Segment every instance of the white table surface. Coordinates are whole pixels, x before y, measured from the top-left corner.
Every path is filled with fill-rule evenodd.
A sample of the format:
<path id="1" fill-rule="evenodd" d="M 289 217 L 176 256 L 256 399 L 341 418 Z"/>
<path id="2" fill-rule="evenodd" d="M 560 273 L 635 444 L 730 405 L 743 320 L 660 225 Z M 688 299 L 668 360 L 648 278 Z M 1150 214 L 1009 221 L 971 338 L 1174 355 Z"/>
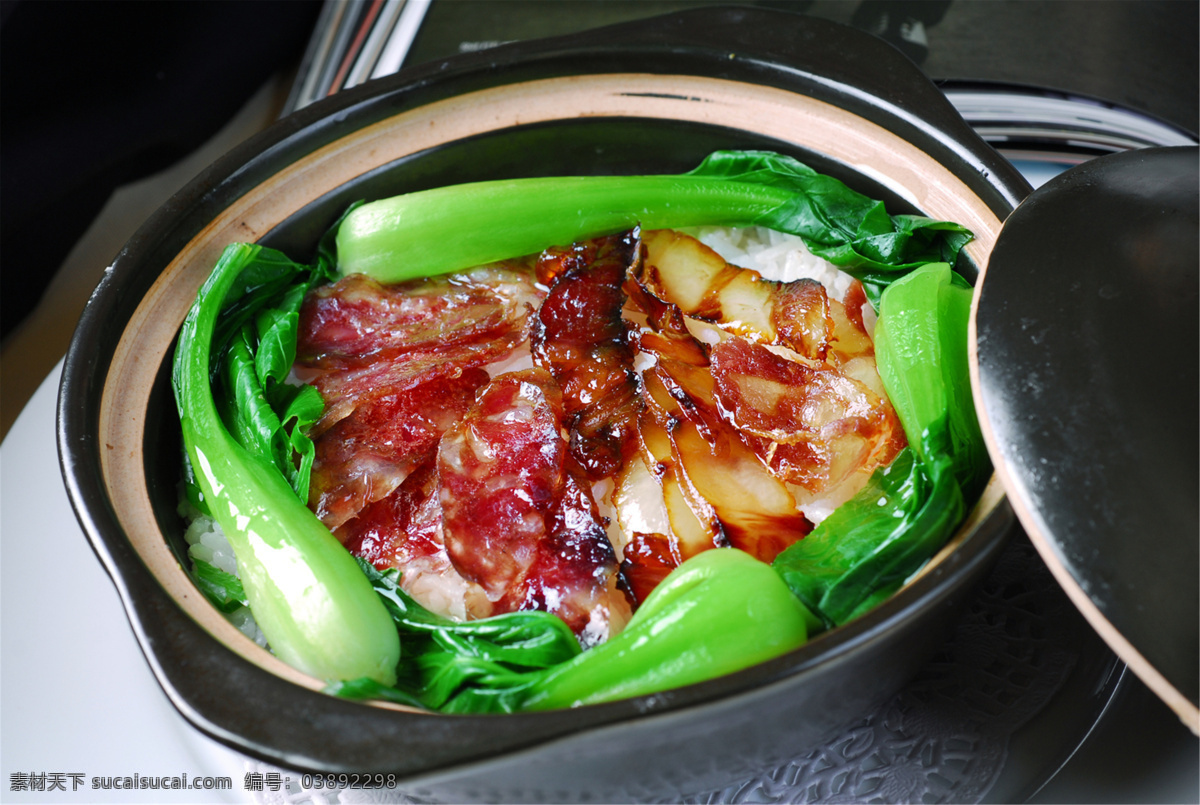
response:
<path id="1" fill-rule="evenodd" d="M 244 789 L 244 759 L 197 732 L 175 711 L 152 675 L 138 646 L 115 589 L 78 524 L 61 481 L 55 437 L 55 403 L 61 364 L 40 386 L 0 446 L 0 732 L 0 800 L 7 802 L 203 803 L 250 801 Z M 186 774 L 190 783 L 203 776 L 229 776 L 229 790 L 93 790 L 93 777 L 181 777 Z M 18 790 L 23 776 L 45 775 L 45 788 L 54 787 L 53 776 L 60 775 L 66 790 Z"/>

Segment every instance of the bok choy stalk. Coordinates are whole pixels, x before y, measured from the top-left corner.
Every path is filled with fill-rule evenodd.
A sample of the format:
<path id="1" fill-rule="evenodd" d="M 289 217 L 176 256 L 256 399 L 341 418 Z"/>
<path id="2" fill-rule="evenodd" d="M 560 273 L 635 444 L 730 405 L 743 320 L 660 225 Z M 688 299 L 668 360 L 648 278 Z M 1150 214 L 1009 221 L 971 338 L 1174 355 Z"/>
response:
<path id="1" fill-rule="evenodd" d="M 945 263 L 925 265 L 891 284 L 883 293 L 875 335 L 876 357 L 881 379 L 901 421 L 910 445 L 886 468 L 878 469 L 863 489 L 835 511 L 810 534 L 781 553 L 772 564 L 794 593 L 829 626 L 840 625 L 862 614 L 893 593 L 945 543 L 986 481 L 990 466 L 973 408 L 966 358 L 967 329 L 972 289 Z"/>
<path id="2" fill-rule="evenodd" d="M 946 264 L 932 264 L 912 273 L 890 286 L 884 294 L 883 307 L 875 333 L 878 369 L 886 391 L 914 448 L 924 464 L 934 464 L 939 453 L 951 459 L 953 473 L 967 500 L 974 500 L 987 482 L 991 467 L 975 412 L 969 376 L 967 328 L 973 291 L 969 284 Z"/>
<path id="3" fill-rule="evenodd" d="M 971 233 L 959 225 L 911 215 L 888 215 L 882 202 L 867 197 L 789 157 L 766 151 L 717 151 L 688 173 L 677 175 L 526 178 L 464 184 L 421 191 L 364 204 L 346 216 L 337 234 L 338 269 L 342 274 L 362 273 L 386 283 L 450 272 L 640 226 L 643 230 L 708 225 L 741 226 L 758 225 L 801 236 L 812 251 L 860 279 L 874 304 L 882 287 L 921 264 L 938 261 L 953 262 L 960 249 L 971 240 Z"/>
<path id="4" fill-rule="evenodd" d="M 805 644 L 812 616 L 768 565 L 735 548 L 718 548 L 702 552 L 679 565 L 647 597 L 623 631 L 605 643 L 547 671 L 530 689 L 521 709 L 540 710 L 603 702 L 661 691 L 714 678 L 772 659 Z"/>
<path id="5" fill-rule="evenodd" d="M 299 498 L 297 486 L 306 488 L 307 472 L 300 478 L 292 466 L 292 450 L 308 451 L 303 438 L 285 435 L 268 397 L 283 405 L 286 417 L 309 419 L 319 412 L 307 392 L 278 388 L 296 348 L 294 314 L 306 289 L 324 278 L 322 260 L 313 268 L 297 265 L 279 253 L 256 245 L 232 244 L 225 250 L 182 325 L 173 363 L 173 383 L 186 453 L 206 510 L 219 522 L 235 552 L 246 599 L 273 651 L 290 665 L 326 681 L 369 677 L 385 684 L 394 681 L 400 650 L 397 632 L 384 606 L 355 561 Z M 221 412 L 214 397 L 213 384 L 223 379 L 227 387 Z"/>

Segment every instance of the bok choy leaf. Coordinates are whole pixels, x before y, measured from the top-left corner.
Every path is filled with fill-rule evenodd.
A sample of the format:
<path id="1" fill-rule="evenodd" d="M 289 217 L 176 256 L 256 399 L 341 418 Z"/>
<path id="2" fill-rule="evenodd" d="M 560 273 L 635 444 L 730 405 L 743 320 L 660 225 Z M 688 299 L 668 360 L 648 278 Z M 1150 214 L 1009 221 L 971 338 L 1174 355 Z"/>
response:
<path id="1" fill-rule="evenodd" d="M 201 559 L 192 558 L 194 570 L 192 575 L 201 591 L 210 602 L 222 612 L 228 614 L 248 605 L 240 579 L 236 576 L 221 569 L 212 564 Z"/>
<path id="2" fill-rule="evenodd" d="M 362 570 L 384 602 L 401 635 L 405 649 L 398 680 L 395 686 L 385 686 L 368 679 L 349 680 L 330 686 L 329 691 L 342 697 L 361 699 L 374 698 L 447 712 L 511 712 L 517 709 L 539 672 L 580 655 L 580 646 L 570 629 L 557 616 L 541 611 L 517 611 L 479 620 L 455 621 L 429 612 L 402 590 L 398 570 L 381 571 L 359 559 Z"/>

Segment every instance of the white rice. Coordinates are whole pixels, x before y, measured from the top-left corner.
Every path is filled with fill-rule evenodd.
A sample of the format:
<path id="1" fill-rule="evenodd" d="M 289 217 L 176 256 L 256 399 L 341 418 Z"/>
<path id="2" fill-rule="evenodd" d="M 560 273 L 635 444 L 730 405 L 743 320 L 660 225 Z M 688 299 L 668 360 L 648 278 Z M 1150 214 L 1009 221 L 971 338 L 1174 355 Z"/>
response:
<path id="1" fill-rule="evenodd" d="M 188 556 L 194 562 L 199 559 L 235 576 L 239 576 L 237 559 L 219 523 L 210 516 L 201 512 L 191 505 L 185 494 L 181 494 L 179 512 L 189 523 L 184 536 L 188 546 Z M 242 607 L 231 613 L 226 613 L 226 618 L 244 634 L 261 646 L 266 647 L 267 642 L 248 607 Z"/>

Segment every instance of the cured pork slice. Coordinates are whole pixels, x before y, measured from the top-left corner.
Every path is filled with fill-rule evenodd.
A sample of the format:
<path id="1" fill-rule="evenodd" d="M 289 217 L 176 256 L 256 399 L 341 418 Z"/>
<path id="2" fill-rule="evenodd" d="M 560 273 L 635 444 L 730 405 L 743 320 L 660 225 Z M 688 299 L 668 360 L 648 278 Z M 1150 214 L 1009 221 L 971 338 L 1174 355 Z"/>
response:
<path id="1" fill-rule="evenodd" d="M 905 443 L 903 432 L 882 386 L 875 365 L 873 344 L 864 324 L 865 292 L 858 281 L 851 284 L 842 302 L 829 298 L 823 286 L 811 280 L 779 282 L 765 280 L 756 272 L 731 265 L 713 250 L 683 233 L 664 230 L 646 233 L 646 258 L 636 277 L 644 307 L 663 333 L 670 317 L 660 309 L 675 307 L 683 315 L 711 324 L 725 333 L 709 349 L 721 417 L 731 424 L 778 477 L 805 490 L 806 496 L 821 496 L 859 473 L 890 462 Z M 672 339 L 680 341 L 678 325 L 671 325 Z M 656 348 L 653 341 L 642 339 L 649 348 Z"/>
<path id="2" fill-rule="evenodd" d="M 694 238 L 671 230 L 657 230 L 645 234 L 647 254 L 639 280 L 649 294 L 678 306 L 684 315 L 714 324 L 731 333 L 754 340 L 783 345 L 806 357 L 824 360 L 834 333 L 835 323 L 830 310 L 830 300 L 820 282 L 804 279 L 788 282 L 766 280 L 755 271 L 728 264 L 718 253 Z"/>
<path id="3" fill-rule="evenodd" d="M 784 484 L 743 441 L 735 428 L 720 417 L 713 397 L 711 376 L 695 367 L 664 360 L 645 375 L 649 404 L 671 423 L 668 429 L 673 453 L 683 470 L 689 491 L 712 507 L 727 543 L 769 563 L 778 553 L 810 532 L 813 526 L 797 509 L 795 500 Z"/>
<path id="4" fill-rule="evenodd" d="M 362 508 L 389 495 L 427 455 L 434 451 L 443 433 L 461 419 L 474 402 L 476 394 L 489 380 L 488 372 L 480 368 L 459 369 L 451 364 L 437 364 L 415 378 L 413 383 L 354 406 L 349 415 L 335 423 L 315 440 L 316 450 L 309 490 L 309 506 L 328 527 L 336 528 L 357 515 Z"/>
<path id="5" fill-rule="evenodd" d="M 890 462 L 906 443 L 903 430 L 889 400 L 866 383 L 828 364 L 808 364 L 783 358 L 765 347 L 734 337 L 715 345 L 711 351 L 714 394 L 723 412 L 777 475 L 814 493 L 834 488 L 854 472 L 870 470 Z M 867 380 L 878 375 L 863 372 Z"/>
<path id="6" fill-rule="evenodd" d="M 834 323 L 833 338 L 830 347 L 829 362 L 839 365 L 844 365 L 854 360 L 870 358 L 873 372 L 878 373 L 874 368 L 874 343 L 866 328 L 865 322 L 866 312 L 870 307 L 862 284 L 856 280 L 850 283 L 841 305 L 832 300 L 830 311 Z"/>
<path id="7" fill-rule="evenodd" d="M 737 547 L 766 562 L 811 530 L 811 524 L 798 510 L 790 492 L 741 439 L 736 429 L 724 419 L 715 399 L 707 348 L 690 333 L 680 308 L 652 291 L 645 273 L 633 271 L 628 286 L 629 297 L 645 317 L 650 329 L 637 333 L 636 345 L 655 360 L 642 374 L 642 394 L 646 411 L 640 423 L 647 464 L 656 470 L 670 524 L 670 533 L 637 533 L 625 551 L 624 571 L 639 601 L 674 566 L 701 551 L 726 545 Z"/>
<path id="8" fill-rule="evenodd" d="M 564 432 L 562 394 L 548 371 L 536 368 L 494 377 L 462 421 L 445 433 L 438 448 L 437 464 L 444 544 L 451 562 L 463 577 L 484 589 L 496 612 L 537 609 L 557 614 L 587 644 L 599 642 L 621 628 L 628 616 L 628 603 L 617 587 L 617 560 L 587 484 L 571 461 Z"/>
<path id="9" fill-rule="evenodd" d="M 695 525 L 701 544 L 707 541 L 706 547 L 713 547 L 712 536 L 694 516 L 679 491 L 675 479 L 668 477 L 672 472 L 669 438 L 661 430 L 654 440 L 660 443 L 661 462 L 652 461 L 643 455 L 634 457 L 618 475 L 612 497 L 620 531 L 624 535 L 622 555 L 622 575 L 635 602 L 641 602 L 682 560 L 681 552 L 686 546 L 686 537 L 680 538 L 677 534 L 690 532 L 671 521 L 673 516 L 684 515 Z M 672 509 L 668 508 L 668 497 L 674 497 L 679 501 Z"/>
<path id="10" fill-rule="evenodd" d="M 380 570 L 395 568 L 401 570 L 401 587 L 432 612 L 460 619 L 491 615 L 492 606 L 480 589 L 460 576 L 450 561 L 442 539 L 442 514 L 436 465 L 436 450 L 429 450 L 421 462 L 390 495 L 366 506 L 352 519 L 333 532 L 352 554 L 366 560 Z"/>
<path id="11" fill-rule="evenodd" d="M 528 338 L 528 321 L 542 296 L 531 272 L 493 266 L 464 274 L 385 286 L 363 275 L 352 275 L 311 292 L 300 309 L 296 375 L 319 388 L 327 408 L 311 433 L 318 436 L 356 408 L 379 397 L 416 386 L 430 376 L 444 376 L 467 368 L 479 367 L 504 358 Z"/>
<path id="12" fill-rule="evenodd" d="M 854 359 L 874 356 L 874 346 L 864 324 L 863 308 L 867 301 L 861 282 L 852 281 L 842 301 L 830 298 L 823 284 L 807 278 L 786 282 L 767 280 L 754 271 L 729 264 L 715 251 L 687 234 L 659 229 L 645 235 L 647 256 L 636 277 L 647 296 L 676 305 L 682 314 L 753 342 L 785 347 L 801 357 L 840 366 Z"/>
<path id="13" fill-rule="evenodd" d="M 359 515 L 334 533 L 342 543 L 354 555 L 366 560 L 378 569 L 397 568 L 402 570 L 418 559 L 445 554 L 441 533 L 441 509 L 438 497 L 438 478 L 436 470 L 436 453 L 432 450 L 427 453 L 423 462 L 387 497 L 363 508 Z"/>
<path id="14" fill-rule="evenodd" d="M 529 311 L 540 303 L 541 295 L 530 271 L 516 267 L 493 266 L 445 277 L 429 278 L 385 286 L 364 275 L 351 275 L 311 292 L 300 309 L 299 364 L 321 370 L 361 366 L 408 353 L 434 351 L 451 344 L 480 343 L 500 335 L 508 337 L 515 331 L 522 334 Z"/>
<path id="15" fill-rule="evenodd" d="M 640 604 L 671 570 L 687 559 L 709 549 L 729 545 L 714 507 L 691 486 L 671 439 L 670 421 L 651 405 L 642 411 L 639 424 L 643 454 L 640 461 L 631 462 L 621 476 L 614 498 L 619 520 L 630 536 L 623 553 L 622 572 L 636 601 Z M 645 467 L 658 487 L 666 520 L 658 529 L 640 529 L 641 519 L 636 510 L 644 507 L 648 484 L 639 481 L 640 467 Z"/>
<path id="16" fill-rule="evenodd" d="M 328 527 L 337 528 L 352 518 L 365 506 L 387 497 L 437 443 L 444 431 L 462 417 L 490 376 L 482 367 L 509 355 L 527 336 L 530 313 L 540 297 L 531 273 L 496 266 L 456 277 L 428 279 L 386 287 L 363 275 L 353 275 L 309 294 L 301 309 L 295 373 L 319 389 L 327 408 L 310 433 L 317 447 L 308 503 Z"/>
<path id="17" fill-rule="evenodd" d="M 613 476 L 637 450 L 637 420 L 640 407 L 628 330 L 622 314 L 626 299 L 622 288 L 629 268 L 640 261 L 641 245 L 637 230 L 624 233 L 581 243 L 570 248 L 550 250 L 539 259 L 539 276 L 553 282 L 532 324 L 531 349 L 535 364 L 550 372 L 562 390 L 572 456 L 593 481 Z"/>

